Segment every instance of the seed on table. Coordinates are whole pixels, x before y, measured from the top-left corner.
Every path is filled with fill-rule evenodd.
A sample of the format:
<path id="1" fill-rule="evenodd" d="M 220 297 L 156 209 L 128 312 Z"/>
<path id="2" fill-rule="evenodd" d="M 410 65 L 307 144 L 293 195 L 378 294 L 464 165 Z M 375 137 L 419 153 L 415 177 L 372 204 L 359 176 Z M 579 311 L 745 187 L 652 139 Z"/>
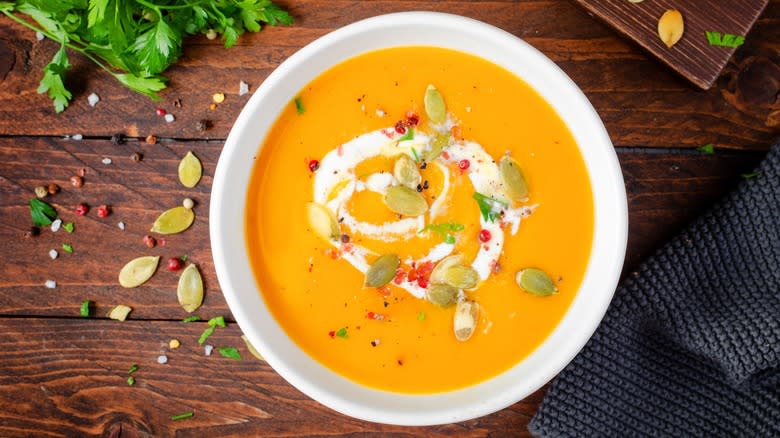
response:
<path id="1" fill-rule="evenodd" d="M 185 209 L 191 210 L 194 206 L 194 201 L 190 198 L 185 198 L 182 204 Z"/>
<path id="2" fill-rule="evenodd" d="M 216 93 L 212 95 L 212 100 L 216 103 L 218 104 L 221 103 L 225 100 L 225 96 L 224 93 Z"/>
<path id="3" fill-rule="evenodd" d="M 110 209 L 107 205 L 102 205 L 97 208 L 97 213 L 98 217 L 103 218 L 107 217 L 110 213 Z"/>
<path id="4" fill-rule="evenodd" d="M 157 362 L 160 364 L 166 364 L 168 361 L 168 357 L 165 355 L 160 355 L 159 357 L 158 355 Z"/>
<path id="5" fill-rule="evenodd" d="M 79 215 L 83 216 L 87 214 L 89 210 L 89 206 L 85 203 L 82 203 L 78 204 L 75 210 L 75 213 Z"/>
<path id="6" fill-rule="evenodd" d="M 132 161 L 137 162 L 138 162 L 142 161 L 143 157 L 143 155 L 142 154 L 138 152 L 134 152 L 130 157 Z"/>
<path id="7" fill-rule="evenodd" d="M 46 280 L 45 285 L 45 287 L 49 289 L 53 289 L 56 288 L 56 282 L 53 280 Z"/>
<path id="8" fill-rule="evenodd" d="M 215 30 L 213 29 L 208 29 L 208 32 L 207 30 L 206 35 L 207 39 L 212 40 L 214 40 L 217 36 L 217 34 Z"/>
<path id="9" fill-rule="evenodd" d="M 84 169 L 83 167 L 77 170 L 77 174 L 79 177 L 83 177 L 85 176 L 87 171 L 85 167 Z"/>
<path id="10" fill-rule="evenodd" d="M 48 191 L 46 187 L 42 186 L 36 186 L 34 190 L 36 197 L 40 198 L 44 198 L 48 193 Z"/>
<path id="11" fill-rule="evenodd" d="M 83 179 L 81 176 L 75 175 L 70 178 L 70 182 L 73 187 L 79 188 L 83 186 Z"/>
<path id="12" fill-rule="evenodd" d="M 169 348 L 174 349 L 179 348 L 181 344 L 179 340 L 177 339 L 171 339 L 169 342 Z"/>
<path id="13" fill-rule="evenodd" d="M 153 236 L 145 235 L 142 240 L 145 245 L 150 248 L 154 248 L 156 245 L 156 240 Z"/>
<path id="14" fill-rule="evenodd" d="M 167 261 L 166 266 L 169 271 L 176 271 L 182 268 L 183 264 L 183 263 L 180 258 L 172 257 L 174 258 L 169 258 Z"/>
<path id="15" fill-rule="evenodd" d="M 157 137 L 153 135 L 148 135 L 145 140 L 147 144 L 157 144 Z"/>
<path id="16" fill-rule="evenodd" d="M 51 231 L 54 232 L 58 232 L 62 225 L 62 220 L 60 219 L 55 219 L 50 226 Z"/>
<path id="17" fill-rule="evenodd" d="M 50 195 L 54 195 L 59 192 L 60 188 L 57 184 L 53 183 L 50 183 L 47 188 L 49 196 Z"/>

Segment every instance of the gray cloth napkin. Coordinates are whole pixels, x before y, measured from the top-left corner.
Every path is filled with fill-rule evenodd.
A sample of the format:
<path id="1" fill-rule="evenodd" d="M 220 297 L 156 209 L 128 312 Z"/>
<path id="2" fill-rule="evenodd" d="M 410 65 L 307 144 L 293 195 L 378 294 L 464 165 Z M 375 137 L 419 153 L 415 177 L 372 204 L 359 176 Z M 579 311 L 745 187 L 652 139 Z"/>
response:
<path id="1" fill-rule="evenodd" d="M 780 139 L 760 166 L 759 175 L 741 183 L 739 187 L 651 257 L 619 287 L 603 321 L 587 345 L 554 381 L 529 426 L 529 431 L 539 437 L 780 437 Z"/>

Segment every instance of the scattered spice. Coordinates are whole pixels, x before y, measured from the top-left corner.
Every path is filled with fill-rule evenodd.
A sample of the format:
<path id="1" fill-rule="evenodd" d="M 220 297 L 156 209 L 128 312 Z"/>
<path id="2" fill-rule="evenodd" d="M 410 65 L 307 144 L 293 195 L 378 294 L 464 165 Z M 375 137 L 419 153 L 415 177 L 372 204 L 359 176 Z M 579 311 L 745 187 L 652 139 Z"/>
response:
<path id="1" fill-rule="evenodd" d="M 72 222 L 67 222 L 63 224 L 62 227 L 66 232 L 71 233 L 74 231 L 74 223 Z"/>
<path id="2" fill-rule="evenodd" d="M 341 327 L 335 334 L 335 336 L 337 336 L 341 338 L 346 339 L 348 338 L 347 328 L 345 327 Z"/>
<path id="3" fill-rule="evenodd" d="M 308 169 L 312 172 L 314 172 L 318 170 L 319 166 L 319 161 L 315 159 L 313 159 L 308 162 Z"/>
<path id="4" fill-rule="evenodd" d="M 175 121 L 175 117 L 173 114 L 167 113 L 169 114 L 165 114 L 164 119 L 167 123 L 171 123 Z"/>
<path id="5" fill-rule="evenodd" d="M 58 257 L 58 253 L 55 249 L 51 249 L 49 252 L 49 255 L 52 260 L 56 259 Z"/>
<path id="6" fill-rule="evenodd" d="M 201 119 L 196 122 L 196 129 L 201 132 L 205 132 L 213 126 L 212 121 L 207 119 Z"/>
<path id="7" fill-rule="evenodd" d="M 110 213 L 110 207 L 106 206 L 107 205 L 102 205 L 97 208 L 97 213 L 98 217 L 103 218 L 107 217 Z"/>
<path id="8" fill-rule="evenodd" d="M 53 221 L 51 225 L 51 230 L 52 232 L 56 232 L 60 229 L 62 224 L 62 220 L 61 219 L 57 219 Z"/>
<path id="9" fill-rule="evenodd" d="M 459 169 L 463 170 L 467 170 L 470 166 L 470 161 L 466 159 L 465 159 L 458 161 L 458 165 Z"/>
<path id="10" fill-rule="evenodd" d="M 149 248 L 154 248 L 156 245 L 156 240 L 153 236 L 145 235 L 142 239 L 143 243 Z"/>
<path id="11" fill-rule="evenodd" d="M 304 114 L 305 110 L 304 106 L 303 105 L 301 97 L 296 97 L 294 101 L 296 108 L 298 114 L 300 115 Z"/>
<path id="12" fill-rule="evenodd" d="M 202 319 L 198 316 L 196 315 L 192 315 L 183 319 L 182 322 L 187 323 L 199 321 Z"/>
<path id="13" fill-rule="evenodd" d="M 181 344 L 179 340 L 174 338 L 169 341 L 169 348 L 174 349 L 175 349 L 179 348 Z"/>
<path id="14" fill-rule="evenodd" d="M 74 250 L 73 249 L 72 245 L 65 243 L 62 244 L 62 249 L 66 252 L 70 254 L 72 254 Z"/>
<path id="15" fill-rule="evenodd" d="M 104 165 L 108 165 L 112 164 L 112 159 L 107 157 L 106 157 L 101 160 L 101 161 Z"/>
<path id="16" fill-rule="evenodd" d="M 78 176 L 83 177 L 85 176 L 87 172 L 86 168 L 82 168 L 84 167 L 80 168 L 79 168 L 76 173 Z"/>
<path id="17" fill-rule="evenodd" d="M 74 140 L 79 141 L 83 139 L 83 135 L 81 134 L 76 134 L 70 137 L 70 138 Z"/>
<path id="18" fill-rule="evenodd" d="M 172 257 L 167 260 L 166 267 L 169 271 L 176 271 L 182 268 L 183 267 L 183 263 L 181 259 L 179 258 Z"/>
<path id="19" fill-rule="evenodd" d="M 91 301 L 87 300 L 85 300 L 81 303 L 80 310 L 80 316 L 83 317 L 89 317 L 90 315 L 90 311 Z"/>
<path id="20" fill-rule="evenodd" d="M 180 98 L 176 98 L 173 103 L 174 107 L 179 108 L 183 107 L 182 106 L 182 103 Z"/>
<path id="21" fill-rule="evenodd" d="M 117 223 L 118 228 L 123 231 L 126 229 L 126 226 L 124 222 L 121 221 Z"/>
<path id="22" fill-rule="evenodd" d="M 92 92 L 87 98 L 88 103 L 91 107 L 95 107 L 96 105 L 100 100 L 99 96 L 96 93 Z"/>
<path id="23" fill-rule="evenodd" d="M 485 229 L 482 229 L 479 233 L 479 238 L 480 242 L 485 243 L 486 243 L 491 240 L 492 236 L 489 230 Z"/>
<path id="24" fill-rule="evenodd" d="M 425 191 L 426 190 L 429 188 L 429 182 L 428 180 L 424 180 L 422 187 Z"/>
<path id="25" fill-rule="evenodd" d="M 112 135 L 110 140 L 112 145 L 120 145 L 125 143 L 126 141 L 125 135 L 121 133 L 116 133 Z"/>
<path id="26" fill-rule="evenodd" d="M 34 192 L 37 198 L 44 198 L 48 193 L 48 191 L 46 187 L 42 186 L 37 186 L 34 188 Z"/>
<path id="27" fill-rule="evenodd" d="M 342 234 L 340 237 L 341 242 L 344 243 L 348 243 L 350 240 L 350 236 L 347 234 Z"/>
<path id="28" fill-rule="evenodd" d="M 45 284 L 44 282 L 45 287 L 49 289 L 53 289 L 56 288 L 56 282 L 53 280 L 46 280 Z"/>
<path id="29" fill-rule="evenodd" d="M 194 201 L 190 198 L 185 198 L 182 203 L 183 207 L 188 210 L 191 210 L 193 207 L 194 209 Z"/>
<path id="30" fill-rule="evenodd" d="M 137 152 L 133 152 L 130 157 L 132 161 L 137 163 L 142 161 L 143 157 L 144 156 L 140 153 L 136 151 Z"/>
<path id="31" fill-rule="evenodd" d="M 217 348 L 218 352 L 224 357 L 236 360 L 241 360 L 240 354 L 239 354 L 238 350 L 234 347 L 221 347 Z"/>
<path id="32" fill-rule="evenodd" d="M 156 114 L 161 117 L 166 115 L 167 113 L 167 111 L 163 108 L 157 108 L 156 110 Z"/>
<path id="33" fill-rule="evenodd" d="M 70 182 L 73 187 L 77 188 L 81 188 L 83 185 L 83 179 L 81 176 L 75 175 L 70 177 Z"/>
<path id="34" fill-rule="evenodd" d="M 212 95 L 212 98 L 213 102 L 218 104 L 224 102 L 225 98 L 225 97 L 224 93 L 216 93 Z"/>
<path id="35" fill-rule="evenodd" d="M 135 378 L 133 376 L 129 376 L 127 379 L 127 382 L 128 386 L 133 386 L 135 383 Z"/>
<path id="36" fill-rule="evenodd" d="M 192 417 L 195 414 L 192 412 L 185 412 L 183 413 L 171 416 L 171 420 L 173 421 L 176 421 Z"/>
<path id="37" fill-rule="evenodd" d="M 47 191 L 49 195 L 54 195 L 58 193 L 60 189 L 60 188 L 58 185 L 54 183 L 50 183 L 47 188 Z"/>
<path id="38" fill-rule="evenodd" d="M 211 110 L 215 110 L 217 108 L 217 104 L 213 103 L 212 102 L 209 106 L 210 111 Z"/>
<path id="39" fill-rule="evenodd" d="M 127 316 L 133 310 L 129 306 L 123 305 L 117 305 L 109 312 L 107 316 L 111 319 L 122 321 L 126 320 Z"/>
<path id="40" fill-rule="evenodd" d="M 423 187 L 422 184 L 417 184 L 416 188 L 417 192 L 421 192 L 423 191 Z"/>
<path id="41" fill-rule="evenodd" d="M 31 198 L 28 204 L 30 208 L 33 224 L 35 226 L 39 227 L 49 225 L 57 218 L 57 212 L 50 204 L 35 198 Z"/>
<path id="42" fill-rule="evenodd" d="M 87 214 L 90 208 L 86 203 L 79 203 L 75 209 L 75 213 L 81 216 L 83 216 Z"/>
<path id="43" fill-rule="evenodd" d="M 158 364 L 165 364 L 168 362 L 168 358 L 165 354 L 158 356 L 157 361 Z"/>
<path id="44" fill-rule="evenodd" d="M 212 345 L 208 345 L 208 344 L 204 346 L 204 353 L 206 356 L 210 356 L 212 353 L 214 348 Z"/>
<path id="45" fill-rule="evenodd" d="M 372 347 L 376 347 L 376 346 L 380 345 L 381 341 L 378 339 L 376 339 L 372 340 L 371 343 L 370 343 Z"/>
<path id="46" fill-rule="evenodd" d="M 157 137 L 154 135 L 149 135 L 145 138 L 145 142 L 148 144 L 157 144 Z"/>
<path id="47" fill-rule="evenodd" d="M 242 79 L 239 84 L 239 96 L 242 96 L 248 93 L 249 91 L 249 85 L 245 82 Z"/>

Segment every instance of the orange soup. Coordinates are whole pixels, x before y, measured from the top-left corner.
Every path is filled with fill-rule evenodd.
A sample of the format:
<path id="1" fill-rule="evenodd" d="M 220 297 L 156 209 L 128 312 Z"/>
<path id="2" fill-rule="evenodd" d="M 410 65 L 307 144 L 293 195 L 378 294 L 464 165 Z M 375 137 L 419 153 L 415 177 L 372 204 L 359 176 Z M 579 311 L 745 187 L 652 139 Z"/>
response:
<path id="1" fill-rule="evenodd" d="M 282 112 L 259 151 L 250 181 L 245 220 L 248 251 L 258 285 L 269 309 L 291 338 L 318 362 L 350 380 L 374 388 L 403 393 L 432 393 L 453 390 L 479 383 L 512 367 L 538 347 L 562 319 L 581 283 L 591 250 L 594 223 L 593 198 L 585 165 L 571 134 L 554 110 L 520 78 L 490 62 L 456 51 L 427 47 L 406 47 L 375 51 L 345 61 L 320 75 L 303 89 Z"/>

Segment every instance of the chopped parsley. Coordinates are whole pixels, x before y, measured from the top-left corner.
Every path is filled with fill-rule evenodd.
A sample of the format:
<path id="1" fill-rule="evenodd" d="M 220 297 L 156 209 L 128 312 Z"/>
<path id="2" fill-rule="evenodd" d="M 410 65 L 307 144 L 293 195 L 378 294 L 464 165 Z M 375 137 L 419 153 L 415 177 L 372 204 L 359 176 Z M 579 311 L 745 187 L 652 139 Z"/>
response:
<path id="1" fill-rule="evenodd" d="M 760 172 L 753 172 L 744 174 L 741 175 L 743 179 L 750 179 L 760 175 Z"/>
<path id="2" fill-rule="evenodd" d="M 180 257 L 180 260 L 181 258 L 182 262 L 186 262 L 188 260 L 188 256 L 189 255 L 185 254 Z"/>
<path id="3" fill-rule="evenodd" d="M 73 249 L 72 245 L 65 243 L 62 244 L 62 249 L 66 252 L 71 254 L 73 253 Z"/>
<path id="4" fill-rule="evenodd" d="M 296 108 L 298 114 L 300 115 L 304 114 L 305 110 L 304 106 L 303 105 L 301 97 L 296 97 L 294 101 Z"/>
<path id="5" fill-rule="evenodd" d="M 135 378 L 133 376 L 129 376 L 127 379 L 127 383 L 129 386 L 133 386 L 135 383 Z"/>
<path id="6" fill-rule="evenodd" d="M 201 335 L 198 341 L 198 344 L 202 345 L 207 339 L 207 338 L 213 334 L 216 328 L 215 326 L 208 326 Z"/>
<path id="7" fill-rule="evenodd" d="M 414 133 L 414 132 L 413 128 L 407 128 L 406 133 L 397 141 L 404 141 L 413 139 Z M 419 157 L 417 155 L 416 151 L 413 151 L 415 158 L 416 161 L 419 161 Z"/>
<path id="8" fill-rule="evenodd" d="M 414 147 L 412 147 L 411 150 L 413 154 L 415 162 L 419 162 L 420 160 L 418 153 Z"/>
<path id="9" fill-rule="evenodd" d="M 180 414 L 174 415 L 171 418 L 172 421 L 176 421 L 188 418 L 193 417 L 194 413 L 190 411 L 191 412 L 185 412 Z"/>
<path id="10" fill-rule="evenodd" d="M 134 363 L 132 363 L 128 371 L 128 374 L 131 374 L 137 371 L 138 369 L 138 365 Z"/>
<path id="11" fill-rule="evenodd" d="M 36 198 L 32 198 L 29 202 L 33 224 L 34 225 L 39 227 L 44 226 L 51 225 L 54 220 L 57 219 L 57 211 L 49 204 Z"/>
<path id="12" fill-rule="evenodd" d="M 425 312 L 424 311 L 420 311 L 417 316 L 418 321 L 422 321 L 425 320 L 426 316 Z"/>
<path id="13" fill-rule="evenodd" d="M 239 354 L 238 350 L 234 347 L 221 347 L 217 348 L 218 352 L 224 357 L 236 360 L 241 360 L 240 354 Z"/>
<path id="14" fill-rule="evenodd" d="M 72 222 L 67 222 L 62 225 L 62 228 L 69 233 L 72 233 L 74 230 L 74 223 Z"/>
<path id="15" fill-rule="evenodd" d="M 347 329 L 346 327 L 342 327 L 336 332 L 336 336 L 346 339 L 348 338 Z"/>
<path id="16" fill-rule="evenodd" d="M 710 143 L 697 148 L 696 149 L 697 151 L 702 153 L 709 154 L 714 154 L 714 144 Z"/>
<path id="17" fill-rule="evenodd" d="M 226 325 L 223 316 L 218 316 L 213 318 L 208 321 L 208 325 L 211 326 L 225 327 Z"/>
<path id="18" fill-rule="evenodd" d="M 422 233 L 428 231 L 432 231 L 438 234 L 446 243 L 451 244 L 455 244 L 455 237 L 451 233 L 462 231 L 465 227 L 461 224 L 450 222 L 451 223 L 430 224 L 423 228 L 417 233 Z"/>
<path id="19" fill-rule="evenodd" d="M 723 34 L 723 35 L 719 32 L 710 31 L 706 31 L 706 36 L 708 41 L 711 46 L 719 46 L 735 48 L 740 46 L 745 42 L 745 37 L 743 36 L 731 34 Z"/>
<path id="20" fill-rule="evenodd" d="M 508 204 L 502 201 L 498 200 L 475 191 L 473 198 L 477 201 L 479 208 L 484 220 L 494 222 L 499 217 L 502 210 L 508 208 Z"/>
<path id="21" fill-rule="evenodd" d="M 183 319 L 182 322 L 187 323 L 199 321 L 202 319 L 198 316 L 196 315 L 192 315 Z"/>
<path id="22" fill-rule="evenodd" d="M 87 300 L 86 300 L 81 303 L 80 310 L 80 316 L 83 317 L 89 317 L 90 315 L 90 309 L 91 301 Z"/>

